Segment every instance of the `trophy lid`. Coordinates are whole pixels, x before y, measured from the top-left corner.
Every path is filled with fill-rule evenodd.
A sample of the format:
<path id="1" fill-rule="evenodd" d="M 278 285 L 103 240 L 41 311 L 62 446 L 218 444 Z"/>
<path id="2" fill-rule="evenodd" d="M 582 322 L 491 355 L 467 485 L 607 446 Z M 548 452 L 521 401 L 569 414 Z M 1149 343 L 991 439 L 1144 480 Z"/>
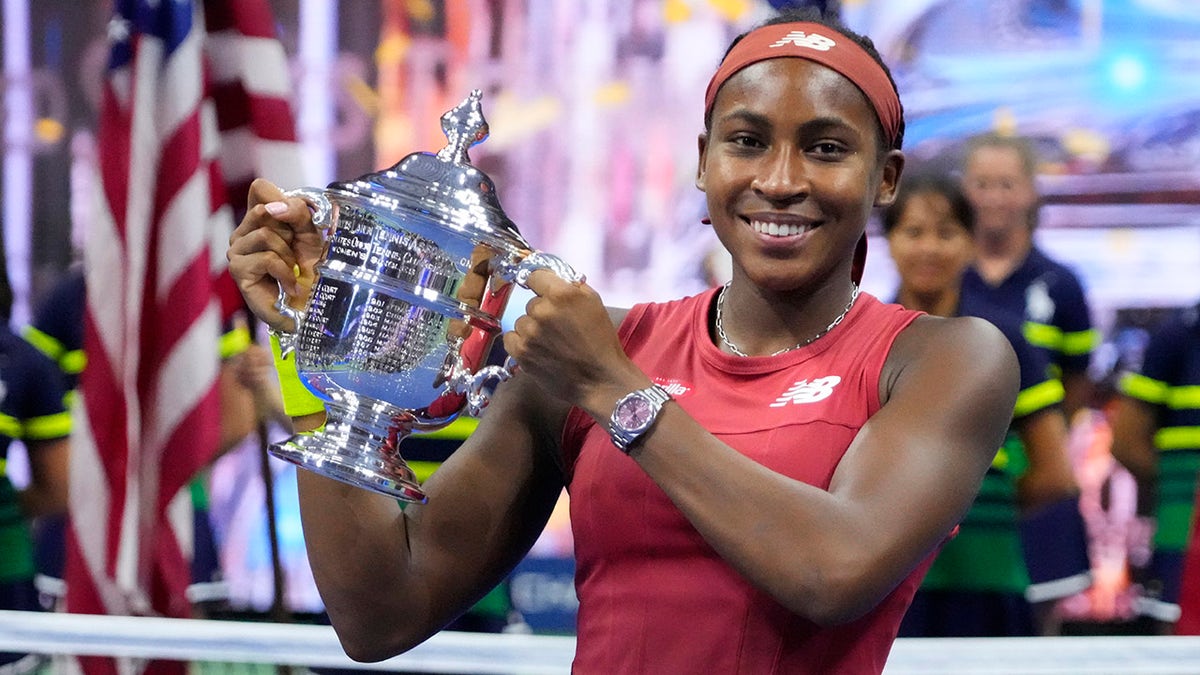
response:
<path id="1" fill-rule="evenodd" d="M 498 239 L 514 247 L 525 249 L 530 247 L 500 206 L 493 181 L 484 173 L 470 164 L 468 149 L 487 138 L 489 131 L 481 106 L 482 91 L 475 89 L 459 105 L 442 115 L 441 125 L 448 142 L 438 153 L 419 152 L 411 153 L 389 169 L 365 175 L 353 181 L 331 183 L 329 189 L 352 193 L 397 210 L 404 209 L 478 239 Z"/>

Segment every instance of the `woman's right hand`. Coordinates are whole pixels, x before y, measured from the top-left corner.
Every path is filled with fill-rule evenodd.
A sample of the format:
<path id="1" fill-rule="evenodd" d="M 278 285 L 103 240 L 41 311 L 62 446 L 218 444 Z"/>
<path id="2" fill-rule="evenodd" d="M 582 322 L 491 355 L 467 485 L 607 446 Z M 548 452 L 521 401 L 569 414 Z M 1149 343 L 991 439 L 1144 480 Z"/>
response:
<path id="1" fill-rule="evenodd" d="M 314 224 L 307 203 L 299 197 L 286 198 L 282 190 L 267 180 L 255 179 L 250 188 L 246 215 L 231 236 L 227 256 L 230 272 L 251 311 L 272 329 L 293 331 L 298 328 L 275 307 L 281 286 L 287 295 L 289 306 L 302 308 L 314 278 L 314 268 L 324 250 L 324 236 Z"/>

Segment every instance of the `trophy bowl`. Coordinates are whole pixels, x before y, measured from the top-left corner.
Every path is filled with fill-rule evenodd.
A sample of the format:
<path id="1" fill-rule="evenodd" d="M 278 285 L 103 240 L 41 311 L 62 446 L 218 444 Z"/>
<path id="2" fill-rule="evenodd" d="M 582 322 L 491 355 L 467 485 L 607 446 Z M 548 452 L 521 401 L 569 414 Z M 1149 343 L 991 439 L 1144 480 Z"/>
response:
<path id="1" fill-rule="evenodd" d="M 320 430 L 298 433 L 270 447 L 271 454 L 326 476 L 408 502 L 425 502 L 427 498 L 400 452 L 400 442 L 411 434 L 437 430 L 451 423 L 463 411 L 476 416 L 487 406 L 492 386 L 511 377 L 516 364 L 486 365 L 514 284 L 523 285 L 532 271 L 545 268 L 574 283 L 583 278 L 556 256 L 532 250 L 500 207 L 492 180 L 470 164 L 467 149 L 487 137 L 478 89 L 441 118 L 448 143 L 441 151 L 411 153 L 390 169 L 319 189 L 303 188 L 288 192 L 309 202 L 314 224 L 322 231 L 326 243 L 304 309 L 294 309 L 281 287 L 277 308 L 295 322 L 296 330 L 279 336 L 282 355 L 295 358 L 300 379 L 326 406 L 326 422 Z"/>

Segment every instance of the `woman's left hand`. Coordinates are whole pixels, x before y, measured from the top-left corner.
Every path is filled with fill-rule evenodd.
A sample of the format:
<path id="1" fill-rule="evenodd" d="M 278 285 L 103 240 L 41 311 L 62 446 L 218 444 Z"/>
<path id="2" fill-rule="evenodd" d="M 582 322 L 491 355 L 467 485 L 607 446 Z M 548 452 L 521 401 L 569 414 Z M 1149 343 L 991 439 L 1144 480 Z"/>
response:
<path id="1" fill-rule="evenodd" d="M 572 283 L 547 270 L 537 270 L 528 277 L 528 288 L 537 295 L 527 303 L 525 314 L 516 320 L 513 330 L 504 335 L 504 347 L 518 363 L 521 371 L 533 378 L 539 386 L 552 395 L 595 414 L 606 415 L 617 398 L 631 390 L 649 385 L 649 378 L 625 355 L 612 319 L 599 294 L 586 283 Z"/>

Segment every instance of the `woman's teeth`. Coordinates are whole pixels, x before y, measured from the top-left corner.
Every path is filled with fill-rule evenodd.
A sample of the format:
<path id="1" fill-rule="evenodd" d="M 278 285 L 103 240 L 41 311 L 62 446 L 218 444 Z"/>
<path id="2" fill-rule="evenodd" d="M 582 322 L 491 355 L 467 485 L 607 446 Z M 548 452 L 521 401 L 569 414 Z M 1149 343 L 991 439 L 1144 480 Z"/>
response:
<path id="1" fill-rule="evenodd" d="M 782 237 L 795 236 L 810 230 L 812 226 L 792 224 L 781 224 L 776 222 L 754 221 L 750 221 L 750 224 L 756 233 Z"/>

